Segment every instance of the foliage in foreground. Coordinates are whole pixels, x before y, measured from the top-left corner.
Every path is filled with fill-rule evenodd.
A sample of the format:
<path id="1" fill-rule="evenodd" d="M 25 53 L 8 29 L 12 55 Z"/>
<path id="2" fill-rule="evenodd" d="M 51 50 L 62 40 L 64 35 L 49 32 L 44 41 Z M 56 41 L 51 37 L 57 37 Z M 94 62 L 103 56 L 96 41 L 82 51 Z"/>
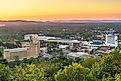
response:
<path id="1" fill-rule="evenodd" d="M 112 52 L 106 56 L 103 57 L 97 60 L 93 58 L 90 58 L 86 60 L 82 60 L 76 59 L 75 60 L 64 58 L 66 57 L 61 56 L 57 58 L 54 58 L 50 60 L 42 60 L 38 63 L 37 63 L 33 61 L 33 63 L 27 62 L 27 59 L 24 64 L 24 62 L 20 64 L 16 65 L 16 67 L 13 67 L 9 68 L 8 65 L 0 64 L 0 81 L 121 81 L 121 56 L 119 52 L 120 51 L 116 49 L 116 50 Z"/>
<path id="2" fill-rule="evenodd" d="M 30 64 L 32 65 L 18 66 L 16 67 L 15 72 L 15 76 L 14 74 L 13 78 L 14 76 L 13 81 L 44 81 L 44 73 L 43 69 L 40 68 L 34 64 Z"/>
<path id="3" fill-rule="evenodd" d="M 96 81 L 96 79 L 90 71 L 90 69 L 88 68 L 86 68 L 77 63 L 74 63 L 68 67 L 66 66 L 64 70 L 59 70 L 57 74 L 55 76 L 56 81 Z"/>
<path id="4" fill-rule="evenodd" d="M 99 62 L 97 62 L 93 65 L 92 70 L 93 74 L 97 77 L 95 78 L 101 79 L 108 78 L 112 79 L 110 81 L 112 80 L 113 81 L 115 80 L 115 75 L 121 73 L 121 55 L 120 55 L 118 50 L 116 48 L 116 50 L 112 52 L 108 55 L 104 57 L 101 58 Z"/>
<path id="5" fill-rule="evenodd" d="M 0 65 L 0 81 L 10 81 L 12 77 L 12 73 L 13 74 L 9 67 L 5 65 L 1 64 Z"/>

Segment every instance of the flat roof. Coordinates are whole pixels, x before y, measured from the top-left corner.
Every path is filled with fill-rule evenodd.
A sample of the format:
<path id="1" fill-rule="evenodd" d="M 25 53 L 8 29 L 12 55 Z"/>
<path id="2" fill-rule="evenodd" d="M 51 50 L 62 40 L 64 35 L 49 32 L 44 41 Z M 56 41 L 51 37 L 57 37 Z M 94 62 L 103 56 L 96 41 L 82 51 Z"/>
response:
<path id="1" fill-rule="evenodd" d="M 28 49 L 26 48 L 15 48 L 13 49 L 4 49 L 4 51 L 14 52 L 25 51 Z"/>
<path id="2" fill-rule="evenodd" d="M 88 53 L 80 52 L 69 52 L 71 53 L 67 54 L 67 56 L 78 57 L 90 56 L 89 55 Z"/>

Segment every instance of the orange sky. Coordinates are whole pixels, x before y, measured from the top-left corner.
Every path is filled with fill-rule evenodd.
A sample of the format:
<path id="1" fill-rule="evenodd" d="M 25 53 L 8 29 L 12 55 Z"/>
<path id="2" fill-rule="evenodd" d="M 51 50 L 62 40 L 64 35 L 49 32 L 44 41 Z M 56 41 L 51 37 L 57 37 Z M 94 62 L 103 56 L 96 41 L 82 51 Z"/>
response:
<path id="1" fill-rule="evenodd" d="M 9 19 L 19 19 L 36 20 L 47 20 L 64 19 L 121 19 L 121 0 L 0 0 L 0 19 L 8 20 Z"/>

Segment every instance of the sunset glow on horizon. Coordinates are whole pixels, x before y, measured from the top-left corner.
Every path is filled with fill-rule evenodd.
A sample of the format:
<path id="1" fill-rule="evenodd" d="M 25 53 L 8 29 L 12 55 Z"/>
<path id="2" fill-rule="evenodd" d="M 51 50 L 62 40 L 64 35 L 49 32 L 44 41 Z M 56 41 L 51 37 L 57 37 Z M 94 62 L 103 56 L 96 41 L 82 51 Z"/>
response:
<path id="1" fill-rule="evenodd" d="M 121 0 L 0 0 L 0 20 L 18 19 L 31 20 L 46 20 L 67 19 L 121 19 Z"/>

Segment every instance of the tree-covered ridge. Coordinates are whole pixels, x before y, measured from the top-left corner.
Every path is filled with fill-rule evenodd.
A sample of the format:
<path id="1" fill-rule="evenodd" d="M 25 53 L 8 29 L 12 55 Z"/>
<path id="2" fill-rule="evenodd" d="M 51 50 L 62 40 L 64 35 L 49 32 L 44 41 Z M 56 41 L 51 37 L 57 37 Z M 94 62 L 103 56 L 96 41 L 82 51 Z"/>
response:
<path id="1" fill-rule="evenodd" d="M 98 59 L 93 58 L 89 58 L 85 60 L 80 60 L 82 59 L 77 58 L 73 60 L 74 59 L 67 59 L 66 57 L 62 56 L 56 57 L 52 59 L 48 60 L 49 59 L 38 61 L 38 63 L 35 59 L 31 58 L 32 61 L 25 59 L 19 65 L 19 61 L 18 60 L 15 67 L 9 67 L 9 64 L 0 64 L 0 81 L 121 81 L 121 56 L 118 49 L 115 49 L 114 51 L 105 56 Z"/>

